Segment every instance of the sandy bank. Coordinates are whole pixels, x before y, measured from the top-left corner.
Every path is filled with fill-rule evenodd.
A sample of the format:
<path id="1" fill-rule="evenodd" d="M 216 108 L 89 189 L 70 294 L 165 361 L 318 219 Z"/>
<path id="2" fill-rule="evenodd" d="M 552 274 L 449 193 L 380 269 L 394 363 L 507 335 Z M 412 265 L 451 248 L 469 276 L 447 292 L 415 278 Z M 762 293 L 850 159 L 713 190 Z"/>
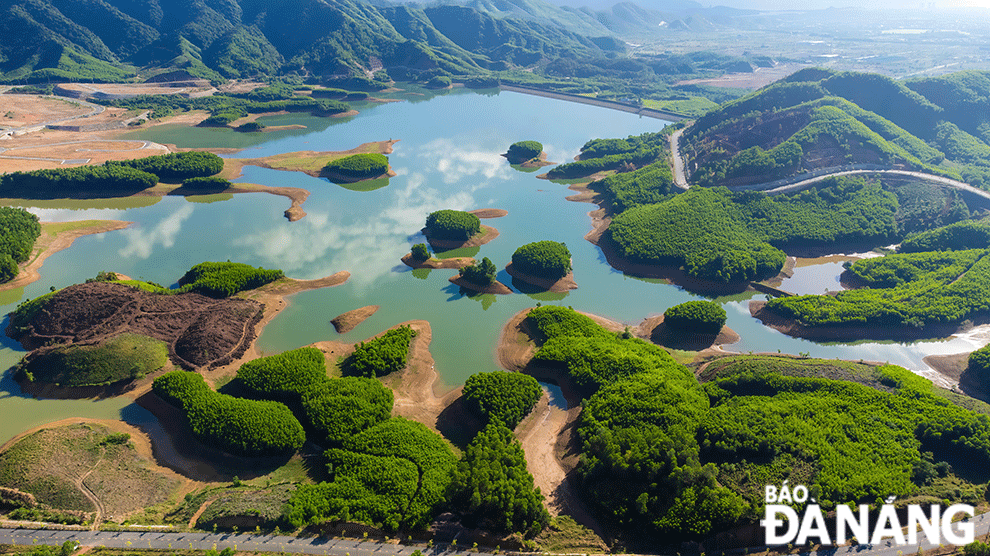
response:
<path id="1" fill-rule="evenodd" d="M 20 267 L 17 277 L 10 281 L 0 285 L 0 292 L 23 287 L 40 279 L 40 269 L 47 258 L 53 254 L 71 246 L 77 238 L 88 235 L 123 229 L 131 225 L 131 222 L 113 220 L 109 221 L 92 220 L 68 223 L 41 223 L 42 232 L 34 246 L 32 257 Z"/>
<path id="2" fill-rule="evenodd" d="M 352 330 L 380 309 L 380 305 L 370 305 L 343 313 L 334 318 L 330 321 L 333 325 L 336 331 L 341 334 L 348 332 Z"/>
<path id="3" fill-rule="evenodd" d="M 564 293 L 578 288 L 572 271 L 563 277 L 555 281 L 541 277 L 521 272 L 515 268 L 511 261 L 505 268 L 507 273 L 514 278 L 543 289 L 547 291 L 558 293 Z"/>
<path id="4" fill-rule="evenodd" d="M 767 302 L 754 300 L 749 302 L 750 315 L 760 320 L 763 324 L 790 336 L 814 340 L 835 341 L 890 340 L 912 340 L 928 338 L 944 338 L 962 330 L 961 325 L 950 323 L 936 323 L 919 328 L 904 326 L 853 325 L 841 326 L 822 326 L 818 327 L 802 325 L 794 319 L 785 317 L 766 309 Z M 985 316 L 972 319 L 977 324 L 986 324 L 990 319 Z"/>
<path id="5" fill-rule="evenodd" d="M 477 284 L 458 275 L 448 278 L 450 282 L 459 286 L 465 289 L 471 290 L 478 293 L 487 294 L 508 295 L 513 293 L 509 287 L 496 280 L 492 284 L 485 286 Z"/>
<path id="6" fill-rule="evenodd" d="M 245 166 L 256 166 L 269 169 L 288 171 L 298 171 L 314 177 L 323 177 L 322 170 L 332 160 L 355 154 L 373 153 L 388 154 L 393 153 L 393 145 L 400 140 L 394 140 L 367 142 L 347 151 L 298 151 L 257 158 L 232 158 L 224 159 L 224 169 L 219 176 L 232 180 L 241 177 Z"/>
<path id="7" fill-rule="evenodd" d="M 558 164 L 555 162 L 549 162 L 547 159 L 547 154 L 541 151 L 537 157 L 525 160 L 513 159 L 509 157 L 508 153 L 503 153 L 501 156 L 505 157 L 511 164 L 520 166 L 524 168 L 540 168 L 544 166 Z"/>
<path id="8" fill-rule="evenodd" d="M 441 259 L 431 258 L 424 261 L 419 261 L 413 258 L 410 252 L 401 258 L 401 262 L 414 269 L 460 269 L 477 263 L 473 257 L 458 257 Z"/>
<path id="9" fill-rule="evenodd" d="M 477 247 L 488 243 L 500 236 L 498 230 L 492 227 L 482 224 L 480 233 L 464 241 L 454 240 L 447 240 L 432 238 L 425 227 L 421 230 L 428 240 L 431 246 L 436 250 L 448 250 L 469 247 Z"/>
<path id="10" fill-rule="evenodd" d="M 508 213 L 508 211 L 503 209 L 486 208 L 484 209 L 477 209 L 466 212 L 473 214 L 479 218 L 484 219 L 498 218 L 506 216 Z"/>

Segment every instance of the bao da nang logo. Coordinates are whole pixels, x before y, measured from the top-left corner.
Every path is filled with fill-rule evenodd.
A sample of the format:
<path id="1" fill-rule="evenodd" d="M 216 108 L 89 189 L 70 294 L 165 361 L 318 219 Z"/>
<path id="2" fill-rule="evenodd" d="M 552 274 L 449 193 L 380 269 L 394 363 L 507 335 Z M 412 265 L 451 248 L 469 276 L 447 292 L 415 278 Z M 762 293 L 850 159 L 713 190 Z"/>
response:
<path id="1" fill-rule="evenodd" d="M 918 544 L 920 531 L 931 544 L 965 545 L 974 542 L 974 524 L 969 520 L 975 513 L 973 506 L 960 504 L 950 506 L 943 511 L 940 506 L 909 505 L 906 509 L 906 522 L 902 522 L 892 503 L 894 498 L 889 498 L 871 523 L 868 505 L 859 505 L 856 511 L 848 505 L 837 505 L 830 527 L 821 508 L 809 495 L 809 491 L 803 484 L 790 488 L 785 480 L 781 487 L 767 485 L 765 492 L 766 512 L 761 524 L 764 528 L 767 545 L 804 544 L 809 541 L 823 545 L 841 545 L 852 539 L 861 543 L 878 544 L 889 538 L 899 545 Z M 790 504 L 806 504 L 805 509 L 801 516 Z"/>

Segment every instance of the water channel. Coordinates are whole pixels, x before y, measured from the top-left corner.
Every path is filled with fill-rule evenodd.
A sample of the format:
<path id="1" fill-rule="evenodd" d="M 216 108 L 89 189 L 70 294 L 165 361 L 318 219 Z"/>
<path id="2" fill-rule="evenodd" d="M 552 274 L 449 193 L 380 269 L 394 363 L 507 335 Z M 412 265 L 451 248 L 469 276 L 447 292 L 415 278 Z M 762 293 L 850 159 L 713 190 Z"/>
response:
<path id="1" fill-rule="evenodd" d="M 513 169 L 501 155 L 512 142 L 529 138 L 542 142 L 551 162 L 570 162 L 588 138 L 622 137 L 660 129 L 666 122 L 602 108 L 510 92 L 455 90 L 439 94 L 414 88 L 392 97 L 403 101 L 384 104 L 358 103 L 359 115 L 338 120 L 289 114 L 261 119 L 269 126 L 300 124 L 307 128 L 247 135 L 230 130 L 165 125 L 132 133 L 133 137 L 186 147 L 243 147 L 234 157 L 256 157 L 303 150 L 347 150 L 365 142 L 399 138 L 389 159 L 397 174 L 385 188 L 359 192 L 302 174 L 249 167 L 237 181 L 304 188 L 312 192 L 304 207 L 309 216 L 291 224 L 282 216 L 289 200 L 266 194 L 239 194 L 229 198 L 139 200 L 137 206 L 117 201 L 17 202 L 46 220 L 116 219 L 135 222 L 129 229 L 80 238 L 72 247 L 47 258 L 38 282 L 0 300 L 2 314 L 11 311 L 17 303 L 108 270 L 171 285 L 192 265 L 209 260 L 230 260 L 284 270 L 290 278 L 311 279 L 346 270 L 353 276 L 342 286 L 300 293 L 290 298 L 290 305 L 264 331 L 258 341 L 262 352 L 272 354 L 322 340 L 359 341 L 406 320 L 429 320 L 433 330 L 432 353 L 445 384 L 457 386 L 473 373 L 495 369 L 494 351 L 501 328 L 513 314 L 538 302 L 562 304 L 633 325 L 674 305 L 698 297 L 674 285 L 627 276 L 609 267 L 598 248 L 584 240 L 594 205 L 566 201 L 568 186 L 535 178 L 538 173 Z M 441 208 L 490 208 L 508 209 L 508 216 L 484 221 L 502 234 L 488 245 L 451 254 L 488 257 L 502 269 L 519 245 L 545 239 L 565 242 L 572 253 L 578 289 L 566 294 L 529 294 L 518 291 L 508 296 L 466 295 L 448 281 L 454 270 L 412 271 L 398 260 L 413 244 L 425 240 L 419 232 L 428 213 Z M 916 370 L 927 369 L 921 359 L 927 354 L 968 352 L 976 347 L 970 337 L 907 343 L 822 344 L 791 338 L 765 327 L 748 315 L 749 298 L 763 299 L 763 293 L 720 298 L 729 315 L 728 325 L 743 337 L 733 350 L 801 353 L 830 358 L 884 360 Z M 74 416 L 142 421 L 149 417 L 127 400 L 85 401 L 36 400 L 22 394 L 7 372 L 0 385 L 0 444 L 29 427 Z M 382 309 L 350 333 L 338 335 L 329 321 L 338 314 L 367 305 L 380 305 Z M 835 283 L 840 267 L 832 263 L 816 275 L 813 266 L 800 269 L 801 288 L 813 294 Z M 5 336 L 0 343 L 0 369 L 14 365 L 24 352 Z M 513 282 L 503 269 L 497 278 L 510 286 Z"/>

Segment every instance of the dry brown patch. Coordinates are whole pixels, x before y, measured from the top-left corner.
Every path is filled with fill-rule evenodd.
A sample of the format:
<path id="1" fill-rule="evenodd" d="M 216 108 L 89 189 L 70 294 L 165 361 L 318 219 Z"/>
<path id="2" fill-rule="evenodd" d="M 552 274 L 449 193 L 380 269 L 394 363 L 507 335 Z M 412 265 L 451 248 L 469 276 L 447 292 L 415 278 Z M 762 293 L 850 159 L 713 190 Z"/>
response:
<path id="1" fill-rule="evenodd" d="M 431 246 L 436 250 L 447 250 L 470 247 L 479 247 L 492 241 L 498 237 L 499 233 L 497 229 L 486 225 L 481 225 L 481 232 L 465 241 L 436 239 L 431 237 L 428 231 L 425 227 L 421 230 L 427 238 Z"/>
<path id="2" fill-rule="evenodd" d="M 342 334 L 352 330 L 380 309 L 380 305 L 370 305 L 346 312 L 332 319 L 331 322 L 338 333 Z"/>
<path id="3" fill-rule="evenodd" d="M 61 99 L 36 95 L 10 94 L 2 94 L 0 98 L 0 127 L 6 127 L 17 128 L 41 124 L 45 122 L 78 116 L 91 112 L 93 108 L 65 99 Z"/>
<path id="4" fill-rule="evenodd" d="M 323 168 L 332 160 L 355 154 L 371 153 L 390 154 L 393 150 L 393 145 L 399 140 L 390 140 L 364 143 L 352 149 L 345 151 L 300 151 L 256 158 L 224 159 L 225 166 L 220 175 L 225 178 L 232 180 L 241 176 L 245 166 L 256 166 L 269 169 L 291 171 L 299 171 L 314 177 L 323 177 Z"/>
<path id="5" fill-rule="evenodd" d="M 923 362 L 939 373 L 958 381 L 966 370 L 968 366 L 969 352 L 956 354 L 946 355 L 930 355 L 923 358 Z"/>
<path id="6" fill-rule="evenodd" d="M 551 292 L 562 293 L 578 288 L 572 271 L 559 279 L 554 281 L 541 277 L 521 272 L 515 268 L 511 261 L 505 268 L 508 274 L 512 277 Z"/>
<path id="7" fill-rule="evenodd" d="M 717 78 L 685 80 L 676 83 L 676 85 L 689 85 L 696 84 L 747 89 L 754 90 L 779 80 L 805 67 L 803 64 L 783 64 L 773 68 L 757 68 L 753 73 L 727 73 Z"/>
<path id="8" fill-rule="evenodd" d="M 431 258 L 424 261 L 419 261 L 414 258 L 410 252 L 401 258 L 401 262 L 414 269 L 460 269 L 477 263 L 473 257 L 457 257 L 441 259 Z"/>
<path id="9" fill-rule="evenodd" d="M 78 237 L 126 228 L 132 224 L 131 222 L 119 221 L 94 221 L 79 222 L 80 227 L 62 231 L 57 231 L 58 223 L 42 223 L 42 232 L 35 244 L 31 259 L 20 267 L 18 275 L 14 280 L 0 285 L 0 291 L 8 290 L 23 287 L 40 279 L 40 269 L 47 258 L 53 254 L 70 247 Z"/>
<path id="10" fill-rule="evenodd" d="M 485 294 L 508 295 L 513 293 L 509 287 L 496 280 L 491 285 L 480 285 L 466 279 L 459 275 L 449 278 L 450 282 L 459 286 L 462 288 Z"/>
<path id="11" fill-rule="evenodd" d="M 503 209 L 486 208 L 484 209 L 477 209 L 469 211 L 468 212 L 475 215 L 479 218 L 484 219 L 498 218 L 506 216 L 508 213 L 508 211 Z"/>

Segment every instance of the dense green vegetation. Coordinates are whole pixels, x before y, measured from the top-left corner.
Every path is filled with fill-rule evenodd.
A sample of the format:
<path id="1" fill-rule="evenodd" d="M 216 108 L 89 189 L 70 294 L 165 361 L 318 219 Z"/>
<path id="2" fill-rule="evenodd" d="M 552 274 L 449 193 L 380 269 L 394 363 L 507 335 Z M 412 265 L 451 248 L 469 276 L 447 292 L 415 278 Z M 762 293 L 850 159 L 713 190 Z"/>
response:
<path id="1" fill-rule="evenodd" d="M 664 323 L 672 328 L 693 332 L 717 334 L 725 324 L 727 316 L 721 305 L 713 302 L 700 300 L 687 302 L 668 308 L 664 313 Z"/>
<path id="2" fill-rule="evenodd" d="M 289 95 L 277 100 L 257 101 L 223 95 L 216 95 L 205 97 L 187 98 L 177 95 L 140 95 L 135 97 L 110 101 L 96 101 L 106 105 L 139 110 L 152 110 L 151 118 L 162 118 L 181 111 L 200 110 L 208 111 L 211 115 L 199 125 L 212 126 L 224 126 L 249 114 L 284 111 L 295 112 L 308 112 L 318 115 L 331 115 L 349 111 L 350 107 L 345 103 L 336 100 Z"/>
<path id="3" fill-rule="evenodd" d="M 466 280 L 480 286 L 488 286 L 494 284 L 496 277 L 497 269 L 488 257 L 484 257 L 481 261 L 459 269 L 459 275 Z"/>
<path id="4" fill-rule="evenodd" d="M 41 231 L 38 217 L 21 208 L 0 207 L 0 227 L 3 231 L 0 241 L 0 283 L 12 280 L 18 273 L 18 263 L 26 262 L 31 254 L 35 242 L 40 235 Z"/>
<path id="5" fill-rule="evenodd" d="M 674 192 L 673 174 L 668 161 L 661 160 L 629 172 L 616 173 L 589 184 L 589 188 L 604 194 L 614 213 L 618 213 L 639 205 L 656 204 L 668 199 Z"/>
<path id="6" fill-rule="evenodd" d="M 986 248 L 990 247 L 990 221 L 984 220 L 976 221 L 969 220 L 911 235 L 902 242 L 898 250 L 902 253 L 916 253 L 928 251 L 960 250 Z"/>
<path id="7" fill-rule="evenodd" d="M 365 153 L 352 155 L 333 160 L 324 167 L 324 172 L 338 175 L 350 178 L 366 178 L 378 176 L 387 172 L 389 167 L 387 156 L 377 153 Z"/>
<path id="8" fill-rule="evenodd" d="M 509 148 L 506 154 L 507 159 L 513 163 L 522 163 L 537 157 L 543 152 L 543 145 L 536 141 L 526 140 L 513 143 Z"/>
<path id="9" fill-rule="evenodd" d="M 986 477 L 985 461 L 990 461 L 990 419 L 954 404 L 963 397 L 936 391 L 929 382 L 900 367 L 763 356 L 739 356 L 712 362 L 704 375 L 711 382 L 700 386 L 692 373 L 663 354 L 646 365 L 627 364 L 629 373 L 615 374 L 587 394 L 579 424 L 583 455 L 579 470 L 585 500 L 609 523 L 644 544 L 700 537 L 761 516 L 765 484 L 805 484 L 825 508 L 851 501 L 870 504 L 891 493 L 901 496 L 927 493 L 939 499 L 960 496 L 942 488 L 939 476 L 959 466 L 960 471 Z M 554 341 L 571 346 L 583 340 L 596 345 L 595 354 L 624 341 L 573 311 L 557 307 L 541 307 L 530 311 L 529 320 L 541 353 Z M 579 349 L 555 359 L 572 373 L 586 363 Z"/>
<path id="10" fill-rule="evenodd" d="M 44 198 L 56 196 L 64 197 L 79 193 L 94 194 L 98 193 L 110 196 L 125 196 L 152 187 L 158 183 L 158 177 L 153 174 L 121 165 L 109 164 L 102 166 L 87 166 L 8 173 L 0 176 L 0 193 L 9 197 Z"/>
<path id="11" fill-rule="evenodd" d="M 425 261 L 430 258 L 430 254 L 427 245 L 424 243 L 419 243 L 412 246 L 411 251 L 412 258 L 418 261 Z"/>
<path id="12" fill-rule="evenodd" d="M 462 394 L 467 406 L 487 423 L 496 423 L 513 430 L 518 424 L 533 408 L 543 393 L 537 381 L 531 376 L 520 373 L 495 371 L 495 372 L 474 374 L 466 380 Z"/>
<path id="13" fill-rule="evenodd" d="M 135 334 L 121 334 L 96 344 L 59 346 L 36 352 L 22 360 L 18 365 L 18 373 L 31 381 L 69 387 L 110 385 L 122 381 L 138 379 L 162 368 L 168 362 L 168 347 L 163 341 Z"/>
<path id="14" fill-rule="evenodd" d="M 884 326 L 905 326 L 918 328 L 937 323 L 958 323 L 990 309 L 990 258 L 986 249 L 958 251 L 890 254 L 883 257 L 856 261 L 848 269 L 849 275 L 867 287 L 839 292 L 835 295 L 809 295 L 773 299 L 768 302 L 767 309 L 809 326 L 839 326 L 868 324 L 880 332 Z"/>
<path id="15" fill-rule="evenodd" d="M 791 195 L 768 196 L 757 192 L 731 194 L 726 188 L 702 189 L 696 188 L 661 203 L 634 207 L 615 217 L 609 229 L 621 255 L 638 262 L 683 266 L 688 275 L 720 282 L 761 279 L 777 273 L 784 262 L 784 254 L 777 249 L 792 246 L 821 246 L 852 242 L 881 244 L 899 235 L 896 219 L 898 205 L 896 196 L 877 185 L 853 178 L 829 178 L 822 186 Z"/>
<path id="16" fill-rule="evenodd" d="M 302 426 L 287 407 L 279 402 L 249 400 L 218 393 L 210 389 L 201 376 L 197 372 L 173 371 L 155 379 L 152 390 L 163 399 L 183 410 L 193 433 L 200 441 L 224 451 L 243 456 L 259 456 L 292 454 L 302 446 L 305 436 Z"/>
<path id="17" fill-rule="evenodd" d="M 250 391 L 254 397 L 290 402 L 298 401 L 300 395 L 327 381 L 326 363 L 322 352 L 316 348 L 305 347 L 279 354 L 260 358 L 244 363 L 238 370 L 236 376 L 240 383 Z"/>
<path id="18" fill-rule="evenodd" d="M 217 190 L 226 190 L 234 185 L 227 179 L 215 176 L 209 177 L 196 177 L 185 179 L 182 183 L 182 187 L 191 189 L 216 191 Z"/>
<path id="19" fill-rule="evenodd" d="M 481 231 L 480 219 L 475 215 L 467 212 L 448 209 L 443 209 L 429 214 L 426 221 L 426 230 L 429 237 L 433 239 L 461 241 L 465 241 Z"/>
<path id="20" fill-rule="evenodd" d="M 326 452 L 331 481 L 314 485 L 301 485 L 287 504 L 285 514 L 289 521 L 296 527 L 338 519 L 363 522 L 392 531 L 401 528 L 423 528 L 430 522 L 442 506 L 457 461 L 442 438 L 419 423 L 400 418 L 391 418 L 361 432 L 347 437 L 340 448 L 332 448 Z"/>
<path id="21" fill-rule="evenodd" d="M 412 339 L 417 334 L 407 324 L 386 332 L 382 335 L 367 342 L 359 342 L 352 354 L 345 359 L 342 365 L 342 369 L 345 374 L 351 376 L 372 377 L 383 376 L 406 368 L 409 348 Z"/>
<path id="22" fill-rule="evenodd" d="M 527 470 L 525 456 L 519 443 L 508 428 L 494 421 L 479 432 L 464 453 L 451 482 L 449 500 L 451 505 L 462 512 L 468 524 L 503 533 L 520 532 L 530 536 L 536 534 L 549 524 L 550 517 L 543 503 L 543 497 L 538 488 L 534 488 L 533 478 Z"/>
<path id="23" fill-rule="evenodd" d="M 526 320 L 537 333 L 539 349 L 534 357 L 534 361 L 546 364 L 563 366 L 579 390 L 586 396 L 592 395 L 605 385 L 610 384 L 629 376 L 658 369 L 667 369 L 678 375 L 692 376 L 687 370 L 676 363 L 666 350 L 636 338 L 627 338 L 606 331 L 589 318 L 570 309 L 554 306 L 545 306 L 530 310 Z"/>
<path id="24" fill-rule="evenodd" d="M 512 255 L 512 263 L 514 268 L 521 272 L 552 280 L 557 280 L 568 274 L 571 270 L 571 255 L 565 244 L 558 242 L 544 240 L 531 243 L 519 247 Z"/>
<path id="25" fill-rule="evenodd" d="M 968 358 L 967 372 L 972 374 L 975 379 L 982 385 L 990 384 L 990 344 L 971 353 Z"/>
<path id="26" fill-rule="evenodd" d="M 390 418 L 394 401 L 393 392 L 376 379 L 361 377 L 345 377 L 338 379 L 325 380 L 320 384 L 305 391 L 302 398 L 302 410 L 308 425 L 318 436 L 309 440 L 325 446 L 341 446 L 345 440 Z"/>
<path id="27" fill-rule="evenodd" d="M 205 177 L 212 176 L 222 171 L 224 166 L 223 159 L 212 153 L 201 151 L 187 151 L 189 152 L 174 153 L 124 161 L 109 161 L 106 166 L 123 166 L 132 168 L 155 175 L 159 181 L 170 183 L 179 183 L 191 178 Z"/>
<path id="28" fill-rule="evenodd" d="M 588 176 L 601 171 L 621 169 L 629 170 L 651 164 L 669 150 L 667 143 L 667 133 L 661 131 L 623 139 L 599 139 L 591 140 L 583 146 L 580 160 L 556 166 L 547 173 L 550 179 L 561 179 Z"/>
<path id="29" fill-rule="evenodd" d="M 283 271 L 275 269 L 269 270 L 261 268 L 256 268 L 243 263 L 219 262 L 204 262 L 194 266 L 181 277 L 178 282 L 181 287 L 180 291 L 190 291 L 217 298 L 229 297 L 239 292 L 256 288 L 284 277 Z"/>

